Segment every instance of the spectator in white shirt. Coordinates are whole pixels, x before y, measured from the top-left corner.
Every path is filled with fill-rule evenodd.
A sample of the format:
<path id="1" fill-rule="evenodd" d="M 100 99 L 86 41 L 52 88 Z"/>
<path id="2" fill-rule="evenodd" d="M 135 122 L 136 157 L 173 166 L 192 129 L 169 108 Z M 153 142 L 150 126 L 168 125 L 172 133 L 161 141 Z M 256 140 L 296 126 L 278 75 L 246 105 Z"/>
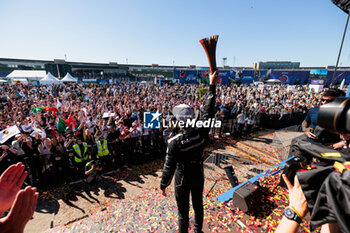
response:
<path id="1" fill-rule="evenodd" d="M 242 110 L 237 116 L 237 129 L 238 137 L 241 137 L 245 124 L 245 116 Z"/>

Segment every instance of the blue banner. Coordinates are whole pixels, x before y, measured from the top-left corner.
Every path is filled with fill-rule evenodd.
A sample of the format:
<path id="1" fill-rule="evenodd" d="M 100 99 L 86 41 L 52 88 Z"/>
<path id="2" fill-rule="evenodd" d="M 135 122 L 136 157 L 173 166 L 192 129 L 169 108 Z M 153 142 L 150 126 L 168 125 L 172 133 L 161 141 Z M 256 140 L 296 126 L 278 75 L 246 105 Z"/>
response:
<path id="1" fill-rule="evenodd" d="M 219 70 L 219 77 L 221 80 L 221 84 L 226 84 L 228 83 L 230 78 L 233 79 L 234 79 L 236 74 L 235 71 L 231 70 Z"/>
<path id="2" fill-rule="evenodd" d="M 199 69 L 193 70 L 179 70 L 175 69 L 174 72 L 174 78 L 178 78 L 180 83 L 197 83 L 198 80 L 202 83 L 209 83 L 209 69 L 207 68 L 208 69 L 203 69 L 197 70 Z M 230 78 L 234 79 L 236 74 L 235 71 L 231 70 L 219 70 L 218 74 L 220 79 L 221 79 L 221 84 L 226 84 L 228 83 Z"/>
<path id="3" fill-rule="evenodd" d="M 240 78 L 249 78 L 254 79 L 254 70 L 243 70 L 242 73 L 242 77 Z"/>
<path id="4" fill-rule="evenodd" d="M 188 83 L 197 83 L 197 71 L 195 70 L 175 70 L 174 73 L 174 77 L 179 79 L 179 82 L 183 84 Z"/>
<path id="5" fill-rule="evenodd" d="M 98 79 L 95 81 L 99 84 L 109 84 L 109 79 Z"/>
<path id="6" fill-rule="evenodd" d="M 310 83 L 310 70 L 271 70 L 270 79 L 276 79 L 280 80 L 283 84 L 298 85 L 306 85 Z M 243 70 L 239 72 L 241 73 L 240 78 L 236 78 L 236 72 L 232 70 L 219 70 L 219 75 L 222 84 L 228 84 L 230 79 L 235 79 L 243 84 L 249 84 L 255 81 L 260 81 L 265 80 L 268 72 L 267 70 L 253 71 L 255 70 Z M 180 83 L 197 83 L 198 81 L 202 83 L 209 83 L 209 69 L 204 67 L 200 67 L 199 69 L 189 70 L 180 70 L 174 69 L 174 78 L 178 78 Z M 345 85 L 350 85 L 350 70 L 339 70 L 336 74 L 333 84 L 340 84 L 343 79 L 345 79 Z M 332 82 L 333 75 L 334 71 L 328 71 L 324 84 L 325 86 L 329 86 Z"/>
<path id="7" fill-rule="evenodd" d="M 248 85 L 258 80 L 255 80 L 254 77 L 255 71 L 253 70 L 243 70 L 241 71 L 242 73 L 241 77 L 237 79 L 241 84 L 245 84 Z"/>
<path id="8" fill-rule="evenodd" d="M 267 71 L 269 70 L 261 70 L 260 73 L 259 79 L 263 80 L 266 79 Z"/>
<path id="9" fill-rule="evenodd" d="M 311 71 L 278 71 L 274 70 L 272 71 L 271 72 L 270 79 L 279 79 L 282 83 L 286 84 L 295 85 L 303 85 L 308 84 L 308 80 L 310 72 Z"/>
<path id="10" fill-rule="evenodd" d="M 345 85 L 349 85 L 350 79 L 350 71 L 344 71 L 341 70 L 336 72 L 335 79 L 333 83 L 334 85 L 339 84 L 341 83 L 344 78 L 345 80 Z M 330 85 L 332 82 L 334 71 L 329 71 L 327 75 L 327 77 L 325 83 L 326 86 Z"/>

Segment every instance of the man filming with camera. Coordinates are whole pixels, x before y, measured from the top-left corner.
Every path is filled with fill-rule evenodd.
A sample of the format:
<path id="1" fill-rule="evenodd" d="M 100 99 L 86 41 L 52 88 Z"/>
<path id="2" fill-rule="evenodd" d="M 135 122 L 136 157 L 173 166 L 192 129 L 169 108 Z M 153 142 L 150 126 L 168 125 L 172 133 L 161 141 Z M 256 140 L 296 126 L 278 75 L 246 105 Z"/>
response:
<path id="1" fill-rule="evenodd" d="M 276 233 L 294 233 L 298 231 L 300 224 L 304 219 L 308 212 L 308 208 L 307 201 L 304 194 L 298 179 L 296 175 L 294 178 L 294 184 L 293 186 L 286 176 L 287 175 L 282 175 L 282 177 L 287 186 L 289 194 L 289 206 L 285 210 L 283 214 L 284 215 L 279 224 L 275 232 Z M 341 232 L 337 223 L 333 222 L 334 223 L 326 223 L 321 226 L 321 233 L 339 233 Z"/>
<path id="2" fill-rule="evenodd" d="M 321 107 L 317 107 L 310 109 L 307 114 L 306 117 L 302 123 L 302 130 L 309 140 L 319 142 L 323 144 L 330 144 L 338 143 L 338 142 L 342 143 L 342 141 L 340 141 L 339 136 L 330 133 L 319 127 L 317 127 L 318 125 L 318 116 L 319 108 Z M 321 96 L 320 106 L 329 103 L 333 101 L 338 97 L 340 96 L 344 96 L 346 94 L 342 91 L 337 89 L 329 89 L 325 91 L 324 91 Z M 335 145 L 336 149 L 343 146 L 341 145 L 339 144 L 340 145 Z"/>
<path id="3" fill-rule="evenodd" d="M 302 220 L 305 216 L 307 212 L 310 212 L 310 227 L 311 231 L 315 230 L 317 227 L 321 227 L 321 232 L 350 232 L 350 207 L 350 155 L 348 150 L 344 153 L 320 144 L 299 138 L 294 143 L 291 148 L 291 154 L 294 158 L 286 162 L 283 179 L 287 186 L 289 193 L 290 206 L 284 212 L 284 216 L 276 232 L 296 232 Z M 350 98 L 339 97 L 327 104 L 322 105 L 318 110 L 317 123 L 326 130 L 339 136 L 343 139 L 346 147 L 350 138 L 350 120 L 349 116 L 350 110 Z M 294 184 L 289 182 L 294 180 Z"/>

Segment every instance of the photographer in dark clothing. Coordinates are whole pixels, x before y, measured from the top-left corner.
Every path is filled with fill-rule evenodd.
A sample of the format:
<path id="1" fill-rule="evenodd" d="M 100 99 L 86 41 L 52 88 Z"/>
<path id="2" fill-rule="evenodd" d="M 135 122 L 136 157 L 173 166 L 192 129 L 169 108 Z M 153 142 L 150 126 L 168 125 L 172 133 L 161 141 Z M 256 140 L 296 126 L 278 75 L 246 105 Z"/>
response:
<path id="1" fill-rule="evenodd" d="M 318 117 L 319 107 L 315 107 L 315 108 L 310 109 L 306 116 L 306 117 L 302 123 L 302 130 L 309 140 L 319 142 L 323 144 L 333 144 L 339 142 L 340 139 L 338 135 L 335 135 L 323 129 L 324 128 L 317 127 L 318 123 Z M 327 89 L 322 93 L 321 97 L 320 106 L 334 101 L 337 97 L 341 96 L 345 96 L 345 94 L 342 90 L 334 89 Z M 334 149 L 338 148 L 335 144 Z M 342 143 L 339 147 L 343 147 Z"/>
<path id="2" fill-rule="evenodd" d="M 180 132 L 168 141 L 166 160 L 164 165 L 160 188 L 161 188 L 163 196 L 166 196 L 166 189 L 170 184 L 176 169 L 175 182 L 175 194 L 178 210 L 179 232 L 188 232 L 189 220 L 189 194 L 191 193 L 193 206 L 195 214 L 195 221 L 194 232 L 202 232 L 203 218 L 203 199 L 202 199 L 204 183 L 203 162 L 203 151 L 209 138 L 209 132 L 210 128 L 180 128 Z M 215 73 L 210 75 L 210 85 L 202 119 L 206 120 L 214 117 L 214 109 L 216 93 L 216 87 L 215 85 L 218 81 L 218 76 L 216 71 Z M 194 111 L 187 105 L 181 104 L 173 107 L 173 113 L 178 121 L 183 121 L 185 122 L 194 118 Z"/>

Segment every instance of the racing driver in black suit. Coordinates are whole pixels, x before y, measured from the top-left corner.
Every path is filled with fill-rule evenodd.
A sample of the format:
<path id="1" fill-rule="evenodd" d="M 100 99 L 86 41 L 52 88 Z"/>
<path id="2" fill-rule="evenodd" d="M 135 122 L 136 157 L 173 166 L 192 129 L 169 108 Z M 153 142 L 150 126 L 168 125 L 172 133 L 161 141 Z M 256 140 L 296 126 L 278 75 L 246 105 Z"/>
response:
<path id="1" fill-rule="evenodd" d="M 203 151 L 209 139 L 209 134 L 210 128 L 183 127 L 185 128 L 180 128 L 180 132 L 169 140 L 167 149 L 165 162 L 163 170 L 160 188 L 163 196 L 167 196 L 165 190 L 170 184 L 175 172 L 175 196 L 178 208 L 179 233 L 188 232 L 189 220 L 189 198 L 190 192 L 192 197 L 192 203 L 195 214 L 195 219 L 194 232 L 202 232 L 203 218 L 203 190 L 204 184 L 203 161 Z M 201 120 L 214 120 L 214 109 L 216 93 L 216 84 L 219 79 L 216 71 L 209 77 L 210 86 Z M 178 121 L 185 121 L 194 119 L 194 113 L 191 107 L 181 103 L 173 108 L 173 114 Z"/>

